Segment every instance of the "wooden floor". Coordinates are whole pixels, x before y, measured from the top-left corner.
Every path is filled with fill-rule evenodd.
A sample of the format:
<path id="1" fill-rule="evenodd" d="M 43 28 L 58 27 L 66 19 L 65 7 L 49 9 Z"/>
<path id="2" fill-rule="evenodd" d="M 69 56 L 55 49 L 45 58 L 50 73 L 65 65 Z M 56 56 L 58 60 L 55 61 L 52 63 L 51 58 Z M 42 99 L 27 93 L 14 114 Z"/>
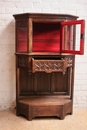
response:
<path id="1" fill-rule="evenodd" d="M 0 114 L 0 130 L 87 130 L 87 109 L 74 109 L 73 115 L 67 115 L 64 120 L 60 120 L 57 118 L 49 117 L 51 118 L 36 118 L 31 121 L 26 120 L 25 118 L 21 116 L 17 117 L 15 113 L 16 113 L 15 110 L 9 111 L 11 110 L 7 111 L 1 111 Z"/>

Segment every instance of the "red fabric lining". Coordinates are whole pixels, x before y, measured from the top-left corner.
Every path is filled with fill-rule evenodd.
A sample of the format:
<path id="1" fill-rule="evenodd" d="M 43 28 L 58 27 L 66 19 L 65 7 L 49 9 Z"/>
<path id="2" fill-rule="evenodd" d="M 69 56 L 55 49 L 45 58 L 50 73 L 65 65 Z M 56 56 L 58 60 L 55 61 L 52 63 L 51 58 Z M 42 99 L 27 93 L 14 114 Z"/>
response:
<path id="1" fill-rule="evenodd" d="M 58 23 L 53 23 L 55 24 L 51 23 L 33 23 L 33 38 L 32 36 L 33 40 L 32 51 L 35 52 L 60 52 L 60 27 Z M 25 28 L 20 28 L 18 31 L 18 36 L 17 36 L 19 40 L 17 44 L 18 44 L 17 49 L 19 51 L 27 51 L 27 29 Z"/>
<path id="2" fill-rule="evenodd" d="M 23 41 L 19 41 L 18 43 L 17 50 L 20 51 L 27 51 L 27 42 Z"/>
<path id="3" fill-rule="evenodd" d="M 33 52 L 59 52 L 60 50 L 60 30 L 59 30 L 60 28 L 58 23 L 53 24 L 51 23 L 45 23 L 47 24 L 43 23 L 33 23 Z"/>

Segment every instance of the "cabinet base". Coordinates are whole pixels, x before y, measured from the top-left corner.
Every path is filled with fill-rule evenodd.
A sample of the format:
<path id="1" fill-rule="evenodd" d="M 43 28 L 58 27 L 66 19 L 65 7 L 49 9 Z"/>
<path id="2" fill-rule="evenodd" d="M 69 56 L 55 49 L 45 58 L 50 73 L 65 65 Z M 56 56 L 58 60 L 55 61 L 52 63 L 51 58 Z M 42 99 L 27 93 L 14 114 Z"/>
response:
<path id="1" fill-rule="evenodd" d="M 22 115 L 24 115 L 30 122 L 33 118 L 38 117 L 45 117 L 49 116 L 53 117 L 51 116 L 55 117 L 55 116 L 60 118 L 61 120 L 64 119 L 65 115 L 68 114 L 72 114 L 72 101 L 68 98 L 70 97 L 64 96 L 31 96 L 27 97 L 21 97 L 18 102 L 17 105 L 17 116 Z"/>

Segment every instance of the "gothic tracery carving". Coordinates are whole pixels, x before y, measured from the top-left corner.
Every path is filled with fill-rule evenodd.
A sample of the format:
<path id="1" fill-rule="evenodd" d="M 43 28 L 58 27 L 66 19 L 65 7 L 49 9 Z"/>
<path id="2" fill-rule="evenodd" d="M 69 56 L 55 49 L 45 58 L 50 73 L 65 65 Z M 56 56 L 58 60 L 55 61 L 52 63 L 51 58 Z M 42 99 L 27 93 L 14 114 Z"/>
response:
<path id="1" fill-rule="evenodd" d="M 68 57 L 66 58 L 67 66 L 68 67 L 72 66 L 73 62 L 73 58 L 72 57 Z"/>
<path id="2" fill-rule="evenodd" d="M 64 70 L 64 61 L 60 60 L 62 61 L 43 61 L 37 60 L 33 62 L 33 72 L 40 71 L 46 71 L 44 72 L 51 71 L 49 72 L 54 71 L 57 72 L 55 71 L 63 72 Z"/>
<path id="3" fill-rule="evenodd" d="M 24 67 L 26 67 L 27 63 L 27 58 L 25 57 L 19 57 L 19 66 Z"/>

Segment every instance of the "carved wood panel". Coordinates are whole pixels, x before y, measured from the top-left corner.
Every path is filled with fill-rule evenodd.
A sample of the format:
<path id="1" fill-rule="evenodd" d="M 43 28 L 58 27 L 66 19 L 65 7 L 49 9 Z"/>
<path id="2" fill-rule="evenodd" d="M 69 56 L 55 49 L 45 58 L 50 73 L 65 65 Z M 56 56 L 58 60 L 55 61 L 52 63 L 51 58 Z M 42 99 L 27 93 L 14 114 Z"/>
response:
<path id="1" fill-rule="evenodd" d="M 20 56 L 18 61 L 20 62 L 18 63 L 20 67 L 27 67 L 27 57 L 23 56 Z"/>
<path id="2" fill-rule="evenodd" d="M 65 60 L 66 58 L 67 67 L 71 67 L 73 64 L 73 57 L 66 57 Z"/>
<path id="3" fill-rule="evenodd" d="M 66 68 L 66 65 L 65 60 L 34 60 L 32 57 L 32 72 L 45 72 L 49 73 L 54 72 L 65 72 Z"/>

